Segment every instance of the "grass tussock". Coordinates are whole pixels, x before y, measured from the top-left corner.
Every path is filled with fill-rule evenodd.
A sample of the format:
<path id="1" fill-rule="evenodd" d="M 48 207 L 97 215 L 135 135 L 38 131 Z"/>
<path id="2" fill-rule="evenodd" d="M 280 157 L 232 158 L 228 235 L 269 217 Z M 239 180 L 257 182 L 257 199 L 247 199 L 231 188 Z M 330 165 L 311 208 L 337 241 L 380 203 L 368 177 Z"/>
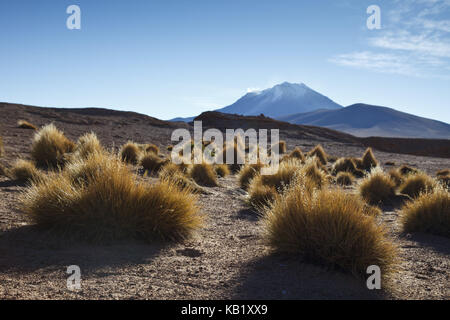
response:
<path id="1" fill-rule="evenodd" d="M 33 162 L 28 160 L 18 159 L 14 164 L 9 173 L 12 179 L 14 179 L 21 182 L 26 182 L 39 181 L 37 180 L 41 177 L 42 173 L 38 170 Z"/>
<path id="2" fill-rule="evenodd" d="M 27 129 L 38 130 L 38 127 L 37 127 L 31 123 L 25 120 L 19 120 L 17 123 L 18 127 L 23 129 Z"/>
<path id="3" fill-rule="evenodd" d="M 22 209 L 39 226 L 66 237 L 95 242 L 100 242 L 126 238 L 141 239 L 146 241 L 163 240 L 181 240 L 187 238 L 197 229 L 202 226 L 202 217 L 199 213 L 196 196 L 186 190 L 181 190 L 175 185 L 165 181 L 152 185 L 139 180 L 137 176 L 131 173 L 125 164 L 115 156 L 94 154 L 93 159 L 89 158 L 84 162 L 91 166 L 90 161 L 96 162 L 97 169 L 85 175 L 86 181 L 82 183 L 73 180 L 70 165 L 58 173 L 52 173 L 34 184 L 21 195 Z M 83 160 L 80 160 L 78 171 L 83 171 Z"/>
<path id="4" fill-rule="evenodd" d="M 279 155 L 280 154 L 285 154 L 287 151 L 287 146 L 285 141 L 284 140 L 280 140 L 277 145 L 276 148 L 278 148 Z"/>
<path id="5" fill-rule="evenodd" d="M 149 153 L 153 153 L 157 155 L 159 154 L 159 148 L 154 144 L 150 143 L 145 146 L 145 152 Z"/>
<path id="6" fill-rule="evenodd" d="M 328 161 L 328 156 L 322 146 L 319 144 L 311 150 L 308 154 L 309 157 L 313 157 L 316 156 L 320 161 L 323 165 L 326 165 Z"/>
<path id="7" fill-rule="evenodd" d="M 278 170 L 275 174 L 271 175 L 257 175 L 251 180 L 251 184 L 258 184 L 273 187 L 278 191 L 282 190 L 289 186 L 296 178 L 302 166 L 301 162 L 297 160 L 291 159 L 279 164 Z"/>
<path id="8" fill-rule="evenodd" d="M 296 147 L 288 156 L 290 158 L 295 158 L 301 160 L 303 163 L 306 160 L 304 155 L 300 147 Z"/>
<path id="9" fill-rule="evenodd" d="M 87 159 L 91 154 L 96 153 L 101 153 L 106 152 L 98 139 L 97 135 L 93 132 L 92 132 L 82 135 L 84 136 L 79 137 L 72 155 L 72 158 L 78 158 Z"/>
<path id="10" fill-rule="evenodd" d="M 440 170 L 436 172 L 436 176 L 446 176 L 450 175 L 450 169 L 443 169 L 441 170 Z"/>
<path id="11" fill-rule="evenodd" d="M 305 177 L 310 180 L 310 181 L 314 186 L 314 188 L 319 188 L 319 189 L 327 185 L 329 181 L 328 175 L 327 175 L 325 171 L 320 168 L 320 166 L 321 162 L 318 161 L 313 158 L 309 158 L 306 162 L 300 169 L 300 173 L 304 173 Z"/>
<path id="12" fill-rule="evenodd" d="M 420 171 L 418 169 L 407 165 L 403 165 L 398 168 L 399 173 L 404 176 L 411 174 L 416 174 Z"/>
<path id="13" fill-rule="evenodd" d="M 361 183 L 359 187 L 359 192 L 363 199 L 367 201 L 368 203 L 377 205 L 390 201 L 395 195 L 395 183 L 391 179 L 389 175 L 382 171 L 381 167 L 375 167 L 370 173 Z"/>
<path id="14" fill-rule="evenodd" d="M 420 172 L 421 173 L 411 174 L 406 176 L 402 184 L 400 185 L 399 190 L 400 193 L 408 195 L 413 198 L 418 197 L 421 193 L 425 192 L 429 192 L 433 190 L 436 186 L 436 180 L 424 173 Z"/>
<path id="15" fill-rule="evenodd" d="M 248 200 L 249 205 L 257 212 L 264 212 L 265 208 L 270 207 L 274 200 L 279 196 L 277 190 L 273 186 L 269 186 L 258 184 L 250 184 L 248 191 L 249 195 Z"/>
<path id="16" fill-rule="evenodd" d="M 159 172 L 159 176 L 160 180 L 169 182 L 175 185 L 181 189 L 186 189 L 191 192 L 196 193 L 205 193 L 205 190 L 192 180 L 183 173 L 178 166 L 172 163 L 163 166 Z"/>
<path id="17" fill-rule="evenodd" d="M 398 187 L 402 184 L 403 180 L 403 176 L 398 170 L 392 169 L 388 172 L 388 174 L 389 176 L 393 182 L 394 182 L 396 187 Z"/>
<path id="18" fill-rule="evenodd" d="M 239 170 L 238 180 L 239 178 L 239 184 L 242 189 L 247 190 L 249 186 L 250 182 L 256 175 L 260 173 L 263 166 L 262 164 L 258 162 L 259 163 L 246 165 Z"/>
<path id="19" fill-rule="evenodd" d="M 190 170 L 189 172 L 190 176 L 196 183 L 200 185 L 209 187 L 213 187 L 218 185 L 216 175 L 212 165 L 204 163 L 200 164 L 194 164 Z"/>
<path id="20" fill-rule="evenodd" d="M 159 156 L 152 152 L 148 153 L 146 153 L 140 158 L 139 163 L 143 168 L 145 170 L 149 172 L 150 173 L 157 173 L 161 168 L 169 163 L 169 160 L 167 159 L 160 158 Z"/>
<path id="21" fill-rule="evenodd" d="M 341 172 L 348 172 L 352 173 L 353 176 L 360 178 L 364 177 L 364 172 L 358 168 L 353 158 L 339 158 L 334 164 L 332 168 L 332 172 L 333 174 L 337 174 Z"/>
<path id="22" fill-rule="evenodd" d="M 403 226 L 404 232 L 414 232 L 419 231 L 444 236 L 450 238 L 450 193 L 440 187 L 431 192 L 427 193 L 423 193 L 413 201 L 408 202 L 401 210 L 401 219 Z"/>
<path id="23" fill-rule="evenodd" d="M 378 162 L 375 157 L 371 148 L 369 146 L 364 153 L 360 163 L 362 169 L 369 171 L 373 168 L 378 166 Z"/>
<path id="24" fill-rule="evenodd" d="M 54 124 L 50 124 L 43 127 L 35 134 L 32 146 L 31 155 L 37 166 L 42 167 L 54 167 L 61 166 L 66 162 L 65 155 L 73 151 L 76 145 L 64 135 L 62 131 L 58 130 Z"/>
<path id="25" fill-rule="evenodd" d="M 126 142 L 121 148 L 120 153 L 122 161 L 132 164 L 137 164 L 140 156 L 141 155 L 141 151 L 138 144 L 135 143 L 131 141 Z"/>
<path id="26" fill-rule="evenodd" d="M 214 166 L 214 169 L 218 177 L 224 177 L 230 174 L 230 172 L 229 168 L 227 164 L 218 164 Z"/>
<path id="27" fill-rule="evenodd" d="M 327 188 L 311 192 L 301 183 L 288 190 L 284 196 L 277 198 L 264 217 L 265 235 L 268 242 L 275 251 L 302 256 L 306 259 L 321 264 L 334 267 L 345 272 L 351 273 L 359 277 L 365 277 L 367 267 L 371 265 L 378 265 L 381 269 L 384 276 L 394 269 L 397 254 L 395 245 L 387 238 L 385 229 L 374 220 L 368 213 L 372 213 L 361 199 L 355 195 L 348 194 L 341 190 Z"/>
<path id="28" fill-rule="evenodd" d="M 336 179 L 337 184 L 344 186 L 348 186 L 353 184 L 354 180 L 354 175 L 353 177 L 352 173 L 346 171 L 342 171 L 337 174 Z"/>

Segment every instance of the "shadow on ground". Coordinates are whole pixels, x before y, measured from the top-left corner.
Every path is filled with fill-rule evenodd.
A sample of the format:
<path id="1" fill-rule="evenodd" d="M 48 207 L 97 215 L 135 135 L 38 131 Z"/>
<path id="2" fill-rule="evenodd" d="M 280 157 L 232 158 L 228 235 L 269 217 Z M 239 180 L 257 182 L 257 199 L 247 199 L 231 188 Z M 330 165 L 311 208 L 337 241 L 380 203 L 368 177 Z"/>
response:
<path id="1" fill-rule="evenodd" d="M 106 245 L 100 245 L 71 241 L 67 241 L 59 237 L 52 236 L 47 232 L 38 229 L 34 226 L 22 226 L 24 227 L 14 228 L 0 233 L 0 271 L 3 273 L 29 273 L 42 268 L 65 268 L 70 265 L 78 265 L 83 270 L 84 274 L 88 274 L 104 267 L 117 268 L 126 265 L 145 263 L 150 263 L 168 244 L 147 244 L 130 241 L 125 241 L 110 243 Z"/>
<path id="2" fill-rule="evenodd" d="M 246 272 L 240 275 L 236 282 L 240 284 L 233 289 L 234 295 L 230 298 L 235 299 L 382 299 L 384 296 L 383 292 L 378 292 L 367 289 L 364 280 L 360 280 L 348 275 L 314 265 L 305 263 L 297 259 L 280 255 L 268 255 L 252 261 L 244 269 Z"/>

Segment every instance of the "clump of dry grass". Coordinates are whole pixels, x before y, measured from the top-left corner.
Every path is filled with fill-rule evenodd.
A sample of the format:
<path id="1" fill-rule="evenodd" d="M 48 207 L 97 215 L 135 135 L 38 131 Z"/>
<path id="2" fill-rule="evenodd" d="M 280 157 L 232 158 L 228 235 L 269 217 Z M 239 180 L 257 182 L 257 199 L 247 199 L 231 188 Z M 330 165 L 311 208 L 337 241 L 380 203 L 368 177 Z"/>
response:
<path id="1" fill-rule="evenodd" d="M 279 164 L 278 170 L 275 174 L 269 175 L 261 175 L 257 174 L 251 181 L 251 184 L 259 184 L 267 186 L 274 187 L 278 191 L 280 191 L 287 187 L 296 179 L 297 175 L 300 171 L 302 165 L 300 161 L 294 159 L 290 159 Z"/>
<path id="2" fill-rule="evenodd" d="M 408 202 L 401 210 L 401 219 L 403 226 L 404 232 L 412 232 L 419 231 L 443 236 L 450 237 L 450 193 L 441 187 L 434 189 L 434 192 L 423 193 L 413 201 Z"/>
<path id="3" fill-rule="evenodd" d="M 94 154 L 97 170 L 86 175 L 86 183 L 80 183 L 72 180 L 72 175 L 67 168 L 58 173 L 52 173 L 35 183 L 22 194 L 21 201 L 23 210 L 39 226 L 67 237 L 95 242 L 100 242 L 126 238 L 142 239 L 146 241 L 161 240 L 181 240 L 187 238 L 197 229 L 202 226 L 202 220 L 197 203 L 196 196 L 186 190 L 181 190 L 173 184 L 164 181 L 151 185 L 139 180 L 118 158 L 110 155 L 104 155 Z"/>
<path id="4" fill-rule="evenodd" d="M 163 166 L 159 172 L 159 176 L 162 181 L 167 181 L 174 184 L 181 189 L 186 189 L 194 193 L 205 193 L 205 190 L 190 179 L 182 172 L 178 166 L 172 163 L 168 163 L 168 164 Z"/>
<path id="5" fill-rule="evenodd" d="M 169 160 L 161 158 L 151 151 L 150 153 L 146 153 L 140 158 L 139 163 L 144 169 L 150 173 L 155 173 L 159 171 L 164 165 L 168 164 Z"/>
<path id="6" fill-rule="evenodd" d="M 419 173 L 407 175 L 402 184 L 400 185 L 399 190 L 400 193 L 408 195 L 414 198 L 418 196 L 423 192 L 429 192 L 433 190 L 436 186 L 436 180 L 424 173 L 421 172 Z"/>
<path id="7" fill-rule="evenodd" d="M 337 174 L 336 179 L 337 184 L 345 186 L 352 185 L 354 181 L 354 177 L 352 174 L 352 173 L 346 171 L 342 171 Z"/>
<path id="8" fill-rule="evenodd" d="M 168 145 L 167 148 L 168 151 L 172 151 L 174 146 L 172 145 Z"/>
<path id="9" fill-rule="evenodd" d="M 361 178 L 364 176 L 364 172 L 357 168 L 357 166 L 354 159 L 352 158 L 339 158 L 334 164 L 332 168 L 332 172 L 333 174 L 337 174 L 340 172 L 348 172 L 352 173 L 355 177 Z"/>
<path id="10" fill-rule="evenodd" d="M 380 267 L 384 276 L 394 269 L 397 255 L 396 247 L 386 235 L 386 230 L 373 219 L 375 218 L 367 213 L 372 213 L 358 196 L 349 194 L 339 189 L 323 189 L 310 192 L 306 186 L 300 183 L 289 189 L 283 196 L 276 199 L 272 206 L 268 209 L 264 217 L 265 235 L 268 242 L 275 251 L 302 256 L 311 261 L 333 267 L 360 277 L 365 277 L 367 266 L 376 265 Z"/>
<path id="11" fill-rule="evenodd" d="M 328 157 L 325 151 L 321 145 L 320 144 L 315 147 L 308 153 L 309 157 L 311 157 L 316 156 L 320 161 L 323 165 L 326 165 L 328 160 L 327 161 Z"/>
<path id="12" fill-rule="evenodd" d="M 242 189 L 247 190 L 251 180 L 258 174 L 260 173 L 263 166 L 262 164 L 258 162 L 259 163 L 246 165 L 240 169 L 238 177 L 240 186 Z"/>
<path id="13" fill-rule="evenodd" d="M 248 191 L 249 195 L 248 200 L 249 205 L 258 212 L 264 212 L 265 208 L 270 206 L 275 199 L 278 195 L 277 190 L 273 186 L 269 186 L 258 184 L 251 184 Z"/>
<path id="14" fill-rule="evenodd" d="M 375 157 L 371 148 L 370 147 L 366 149 L 361 160 L 361 167 L 365 170 L 369 171 L 373 168 L 378 166 L 378 162 Z"/>
<path id="15" fill-rule="evenodd" d="M 21 159 L 18 159 L 14 164 L 10 171 L 10 176 L 14 179 L 21 182 L 26 182 L 37 181 L 41 176 L 41 174 L 32 161 L 25 160 Z"/>
<path id="16" fill-rule="evenodd" d="M 137 164 L 138 161 L 141 153 L 139 146 L 135 143 L 131 141 L 129 141 L 123 145 L 120 151 L 121 159 L 126 162 L 132 164 Z"/>
<path id="17" fill-rule="evenodd" d="M 189 172 L 190 176 L 194 181 L 200 185 L 209 187 L 213 187 L 218 185 L 216 175 L 213 168 L 210 164 L 202 163 L 200 164 L 194 164 L 192 168 L 191 168 Z"/>
<path id="18" fill-rule="evenodd" d="M 145 146 L 145 152 L 149 153 L 153 153 L 157 155 L 159 154 L 159 148 L 154 144 L 150 143 Z"/>
<path id="19" fill-rule="evenodd" d="M 280 140 L 276 146 L 277 149 L 278 147 L 278 150 L 279 154 L 283 154 L 287 152 L 287 148 L 286 143 L 284 140 Z"/>
<path id="20" fill-rule="evenodd" d="M 436 172 L 436 176 L 446 176 L 450 175 L 450 169 L 443 169 L 441 170 L 440 170 Z"/>
<path id="21" fill-rule="evenodd" d="M 219 177 L 224 177 L 230 174 L 230 172 L 229 168 L 227 164 L 218 164 L 214 166 L 214 169 L 216 173 Z"/>
<path id="22" fill-rule="evenodd" d="M 395 183 L 391 180 L 389 175 L 382 171 L 381 167 L 375 167 L 370 173 L 360 184 L 359 189 L 360 194 L 364 200 L 371 204 L 377 204 L 384 203 L 391 200 L 395 195 Z"/>
<path id="23" fill-rule="evenodd" d="M 296 147 L 288 156 L 290 158 L 295 158 L 301 160 L 303 162 L 305 161 L 305 157 L 300 147 Z"/>
<path id="24" fill-rule="evenodd" d="M 412 167 L 407 165 L 402 165 L 398 170 L 400 174 L 406 176 L 404 175 L 415 174 L 419 172 L 418 169 Z"/>
<path id="25" fill-rule="evenodd" d="M 23 129 L 27 129 L 38 130 L 38 128 L 36 126 L 29 122 L 25 120 L 19 120 L 17 123 L 18 127 Z"/>
<path id="26" fill-rule="evenodd" d="M 403 180 L 403 177 L 398 170 L 392 169 L 388 172 L 388 173 L 392 181 L 395 183 L 396 187 L 399 187 L 401 184 Z"/>
<path id="27" fill-rule="evenodd" d="M 445 187 L 449 189 L 450 189 L 450 169 L 443 169 L 436 172 L 438 182 L 439 182 Z"/>
<path id="28" fill-rule="evenodd" d="M 315 189 L 316 188 L 320 188 L 319 189 L 328 184 L 328 177 L 324 170 L 319 169 L 320 162 L 316 160 L 314 159 L 316 158 L 311 158 L 306 161 L 306 162 L 301 168 L 299 172 L 304 173 L 305 177 L 310 180 L 313 184 Z"/>
<path id="29" fill-rule="evenodd" d="M 75 158 L 79 157 L 83 159 L 87 159 L 91 154 L 96 153 L 101 153 L 105 152 L 105 151 L 97 137 L 97 135 L 93 132 L 82 135 L 78 140 L 71 158 Z"/>
<path id="30" fill-rule="evenodd" d="M 37 166 L 44 167 L 51 167 L 62 166 L 65 161 L 65 154 L 73 151 L 76 145 L 64 135 L 62 131 L 58 130 L 54 124 L 50 124 L 43 127 L 35 134 L 32 146 L 31 155 Z"/>

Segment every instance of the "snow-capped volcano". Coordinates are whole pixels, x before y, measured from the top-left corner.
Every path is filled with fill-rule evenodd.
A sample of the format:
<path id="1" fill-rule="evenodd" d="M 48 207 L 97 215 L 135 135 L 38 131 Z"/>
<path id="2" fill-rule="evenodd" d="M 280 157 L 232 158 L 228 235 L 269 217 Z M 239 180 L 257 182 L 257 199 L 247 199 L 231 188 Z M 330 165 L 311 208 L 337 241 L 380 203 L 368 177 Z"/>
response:
<path id="1" fill-rule="evenodd" d="M 328 98 L 313 90 L 302 83 L 298 84 L 294 83 L 284 82 L 273 87 L 260 91 L 249 92 L 231 105 L 215 111 L 226 113 L 232 113 L 244 115 L 256 115 L 263 114 L 270 117 L 276 118 L 292 114 L 313 111 L 319 109 L 338 109 L 343 107 Z"/>

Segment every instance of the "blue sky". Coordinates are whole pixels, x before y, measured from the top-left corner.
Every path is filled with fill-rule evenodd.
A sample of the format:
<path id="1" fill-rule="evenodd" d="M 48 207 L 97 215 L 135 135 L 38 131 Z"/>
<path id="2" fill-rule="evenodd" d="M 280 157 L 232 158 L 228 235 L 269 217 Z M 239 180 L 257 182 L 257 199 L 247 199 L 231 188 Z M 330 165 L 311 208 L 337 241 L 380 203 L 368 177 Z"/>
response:
<path id="1" fill-rule="evenodd" d="M 267 88 L 284 81 L 304 83 L 342 105 L 348 105 L 359 102 L 393 107 L 399 110 L 450 123 L 450 0 L 328 1 L 202 0 L 184 1 L 125 0 L 37 1 L 14 0 L 0 2 L 0 35 L 1 39 L 0 62 L 0 101 L 57 107 L 102 107 L 140 112 L 163 119 L 196 115 L 203 111 L 229 105 L 249 90 Z M 81 7 L 81 30 L 69 30 L 66 26 L 66 8 L 73 3 Z M 381 10 L 381 30 L 369 30 L 366 26 L 367 6 L 377 4 Z"/>

